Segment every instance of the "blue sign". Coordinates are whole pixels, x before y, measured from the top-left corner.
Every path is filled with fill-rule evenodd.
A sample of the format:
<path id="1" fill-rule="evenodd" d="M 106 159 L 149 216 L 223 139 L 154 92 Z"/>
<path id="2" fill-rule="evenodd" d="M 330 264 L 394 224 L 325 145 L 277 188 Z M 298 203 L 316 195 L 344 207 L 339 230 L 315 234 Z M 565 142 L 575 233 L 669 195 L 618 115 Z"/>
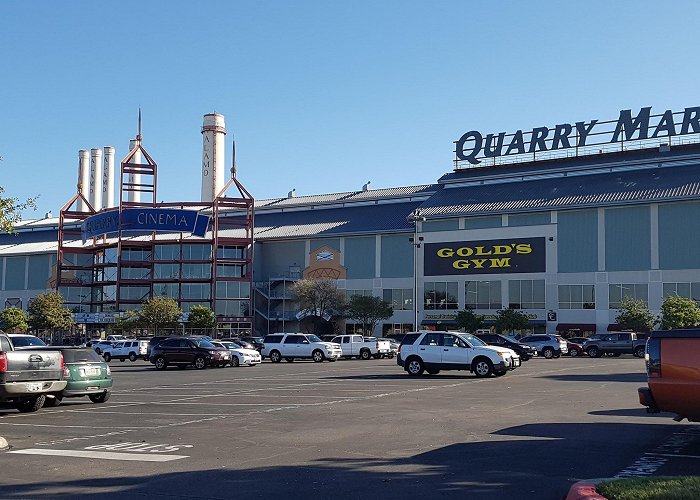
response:
<path id="1" fill-rule="evenodd" d="M 201 214 L 195 210 L 148 208 L 126 208 L 121 211 L 121 219 L 119 210 L 110 210 L 96 214 L 83 221 L 81 228 L 83 242 L 89 238 L 117 232 L 121 229 L 123 231 L 141 231 L 188 232 L 196 236 L 204 237 L 211 217 Z"/>

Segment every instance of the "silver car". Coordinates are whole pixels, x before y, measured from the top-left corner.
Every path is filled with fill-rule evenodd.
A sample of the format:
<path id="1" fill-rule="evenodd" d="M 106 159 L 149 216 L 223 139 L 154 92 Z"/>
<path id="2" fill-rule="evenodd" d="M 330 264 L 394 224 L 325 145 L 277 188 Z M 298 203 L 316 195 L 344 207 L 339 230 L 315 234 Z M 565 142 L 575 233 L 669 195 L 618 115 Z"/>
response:
<path id="1" fill-rule="evenodd" d="M 568 352 L 567 344 L 565 339 L 558 335 L 548 334 L 536 334 L 521 338 L 518 342 L 529 345 L 537 349 L 539 355 L 547 359 L 557 358 Z"/>

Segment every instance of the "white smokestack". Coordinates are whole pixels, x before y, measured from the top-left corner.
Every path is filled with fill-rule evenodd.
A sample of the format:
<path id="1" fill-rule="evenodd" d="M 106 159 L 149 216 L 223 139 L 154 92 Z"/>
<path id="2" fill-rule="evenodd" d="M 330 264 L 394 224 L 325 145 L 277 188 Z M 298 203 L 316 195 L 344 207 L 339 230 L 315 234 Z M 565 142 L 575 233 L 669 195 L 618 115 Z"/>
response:
<path id="1" fill-rule="evenodd" d="M 103 147 L 104 155 L 104 163 L 102 185 L 102 208 L 112 208 L 115 206 L 114 199 L 114 181 L 115 183 L 114 174 L 114 168 L 115 148 L 111 146 Z"/>
<path id="2" fill-rule="evenodd" d="M 102 149 L 94 148 L 89 152 L 91 153 L 90 164 L 90 173 L 89 188 L 90 196 L 89 200 L 93 208 L 98 212 L 102 207 Z"/>
<path id="3" fill-rule="evenodd" d="M 78 189 L 86 199 L 89 199 L 89 178 L 90 174 L 89 169 L 89 152 L 86 150 L 80 150 L 79 153 L 78 182 Z M 78 206 L 78 211 L 85 212 L 88 210 L 85 202 L 80 198 Z"/>
<path id="4" fill-rule="evenodd" d="M 138 191 L 129 191 L 127 199 L 130 202 L 141 203 L 141 193 Z M 129 174 L 127 182 L 134 184 L 141 184 L 141 174 L 135 174 Z M 134 164 L 142 164 L 142 154 L 139 148 L 132 158 L 131 163 Z M 130 140 L 129 147 L 129 151 L 133 150 L 137 144 L 137 140 Z"/>
<path id="5" fill-rule="evenodd" d="M 206 202 L 212 201 L 221 191 L 224 187 L 225 183 L 225 138 L 226 132 L 225 127 L 224 116 L 219 114 L 206 114 L 203 118 L 203 125 L 202 129 L 203 139 L 202 180 L 201 201 Z"/>

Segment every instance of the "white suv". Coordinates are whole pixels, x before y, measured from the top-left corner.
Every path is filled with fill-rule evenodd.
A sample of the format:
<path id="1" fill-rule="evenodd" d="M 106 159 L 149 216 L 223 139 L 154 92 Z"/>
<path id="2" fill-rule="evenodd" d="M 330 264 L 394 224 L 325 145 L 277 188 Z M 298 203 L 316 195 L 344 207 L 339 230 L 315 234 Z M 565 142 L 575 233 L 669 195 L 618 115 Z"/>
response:
<path id="1" fill-rule="evenodd" d="M 322 341 L 316 335 L 299 333 L 282 333 L 267 335 L 263 340 L 264 345 L 261 352 L 263 357 L 269 357 L 272 362 L 280 362 L 282 358 L 291 363 L 296 358 L 309 358 L 316 362 L 321 362 L 325 360 L 332 361 L 339 359 L 342 355 L 341 345 L 335 343 Z"/>
<path id="2" fill-rule="evenodd" d="M 441 370 L 464 370 L 473 372 L 477 377 L 489 377 L 493 375 L 500 376 L 520 366 L 521 362 L 519 357 L 512 349 L 490 346 L 472 335 L 458 332 L 419 331 L 406 334 L 403 338 L 398 353 L 397 362 L 409 375 L 416 376 L 422 375 L 426 371 L 430 374 L 437 374 Z"/>

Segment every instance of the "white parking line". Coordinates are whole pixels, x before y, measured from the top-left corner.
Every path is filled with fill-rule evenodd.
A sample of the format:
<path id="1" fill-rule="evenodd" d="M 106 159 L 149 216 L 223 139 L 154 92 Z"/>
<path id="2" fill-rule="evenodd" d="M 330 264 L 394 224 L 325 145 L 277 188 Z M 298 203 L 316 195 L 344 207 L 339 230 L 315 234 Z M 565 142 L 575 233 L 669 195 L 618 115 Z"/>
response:
<path id="1" fill-rule="evenodd" d="M 105 452 L 82 450 L 41 449 L 29 448 L 31 449 L 14 450 L 7 453 L 31 455 L 55 456 L 110 460 L 132 461 L 153 462 L 166 462 L 190 457 L 183 455 L 150 455 L 142 453 L 127 453 Z"/>

